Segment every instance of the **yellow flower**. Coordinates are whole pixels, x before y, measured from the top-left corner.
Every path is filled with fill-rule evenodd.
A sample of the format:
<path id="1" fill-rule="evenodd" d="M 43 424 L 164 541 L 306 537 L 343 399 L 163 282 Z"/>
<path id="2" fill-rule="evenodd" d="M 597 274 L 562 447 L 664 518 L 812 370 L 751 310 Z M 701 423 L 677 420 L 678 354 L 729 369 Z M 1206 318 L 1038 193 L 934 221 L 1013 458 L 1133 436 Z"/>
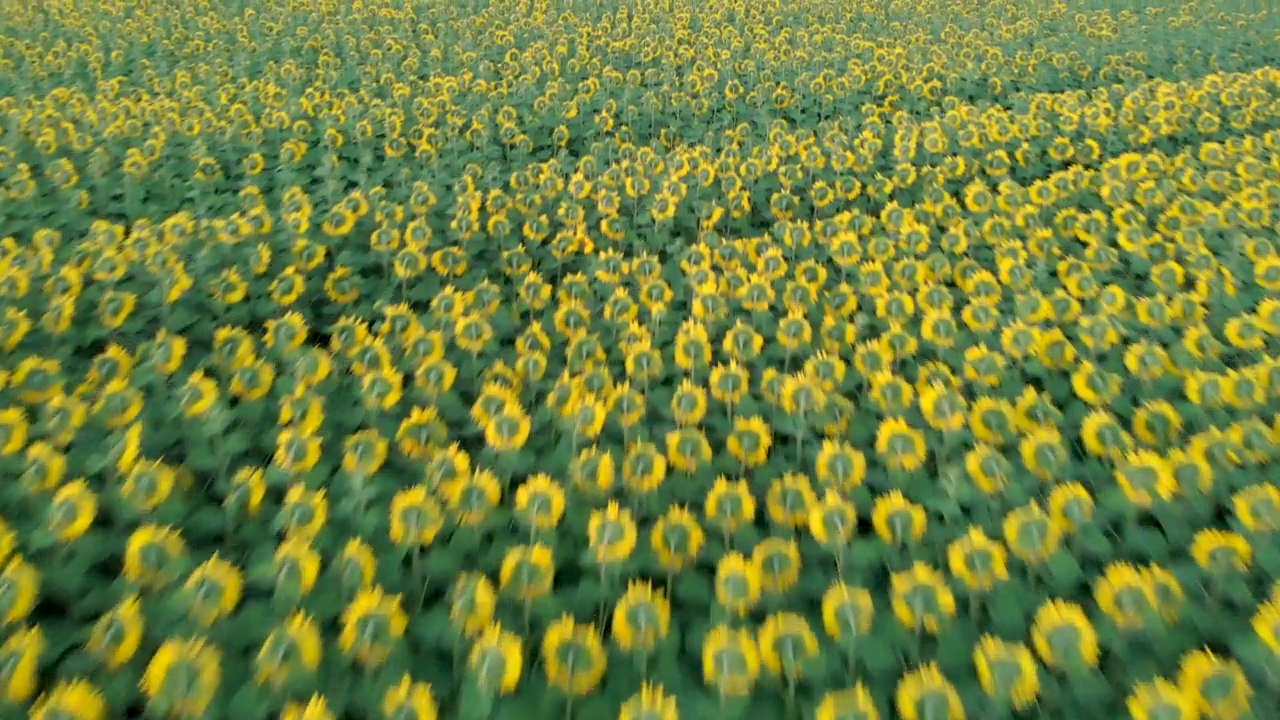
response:
<path id="1" fill-rule="evenodd" d="M 1215 574 L 1234 572 L 1243 573 L 1247 572 L 1252 559 L 1252 548 L 1248 540 L 1238 533 L 1211 529 L 1204 529 L 1197 532 L 1192 540 L 1190 552 L 1197 564 L 1206 571 Z"/>
<path id="2" fill-rule="evenodd" d="M 555 563 L 551 548 L 539 543 L 530 545 L 511 546 L 504 554 L 499 577 L 499 586 L 502 591 L 507 592 L 526 602 L 542 597 L 550 592 L 554 581 Z"/>
<path id="3" fill-rule="evenodd" d="M 1062 539 L 1062 528 L 1034 501 L 1008 512 L 1002 523 L 1004 540 L 1011 553 L 1028 564 L 1037 564 L 1045 561 L 1059 549 Z"/>
<path id="4" fill-rule="evenodd" d="M 131 534 L 126 543 L 123 576 L 129 581 L 150 589 L 161 588 L 177 579 L 181 562 L 187 553 L 185 543 L 177 529 L 148 524 L 139 527 Z"/>
<path id="5" fill-rule="evenodd" d="M 965 454 L 964 461 L 965 472 L 978 490 L 987 495 L 994 495 L 1000 492 L 1007 484 L 1013 472 L 1011 463 L 998 448 L 979 442 Z"/>
<path id="6" fill-rule="evenodd" d="M 381 468 L 387 457 L 389 442 L 377 430 L 366 428 L 350 435 L 344 440 L 343 447 L 342 468 L 349 476 L 359 478 L 369 478 Z"/>
<path id="7" fill-rule="evenodd" d="M 36 492 L 45 492 L 55 490 L 61 483 L 65 477 L 68 463 L 67 456 L 45 441 L 35 441 L 28 446 L 25 454 L 26 468 L 18 479 L 20 486 Z"/>
<path id="8" fill-rule="evenodd" d="M 577 623 L 571 616 L 564 615 L 549 626 L 542 641 L 541 653 L 549 684 L 570 696 L 581 696 L 590 692 L 598 685 L 604 674 L 607 657 L 604 647 L 594 625 Z"/>
<path id="9" fill-rule="evenodd" d="M 714 584 L 717 604 L 736 615 L 745 615 L 759 600 L 761 593 L 761 582 L 759 568 L 740 553 L 730 553 L 721 557 L 717 563 Z"/>
<path id="10" fill-rule="evenodd" d="M 760 658 L 756 643 L 749 631 L 721 625 L 713 628 L 703 640 L 702 653 L 703 676 L 706 683 L 716 689 L 722 697 L 743 697 L 749 694 L 760 673 Z"/>
<path id="11" fill-rule="evenodd" d="M 151 658 L 144 672 L 140 685 L 150 708 L 162 716 L 182 718 L 201 718 L 215 698 L 221 679 L 221 652 L 205 639 L 181 639 L 171 638 L 164 641 Z"/>
<path id="12" fill-rule="evenodd" d="M 777 478 L 771 483 L 767 493 L 765 505 L 771 523 L 780 527 L 791 528 L 809 525 L 811 508 L 818 502 L 815 496 L 808 476 L 801 473 L 788 472 Z"/>
<path id="13" fill-rule="evenodd" d="M 880 720 L 880 715 L 876 703 L 864 684 L 859 681 L 851 688 L 829 691 L 824 694 L 814 710 L 814 720 Z"/>
<path id="14" fill-rule="evenodd" d="M 320 437 L 301 428 L 289 427 L 281 430 L 277 436 L 273 461 L 283 472 L 294 476 L 307 473 L 316 466 L 321 457 L 322 441 Z"/>
<path id="15" fill-rule="evenodd" d="M 635 521 L 630 510 L 619 506 L 616 502 L 611 501 L 605 509 L 593 511 L 590 516 L 588 526 L 588 542 L 594 561 L 601 565 L 612 565 L 625 561 L 633 553 L 637 543 L 637 529 Z"/>
<path id="16" fill-rule="evenodd" d="M 711 396 L 720 402 L 731 408 L 740 402 L 748 391 L 750 378 L 746 369 L 733 359 L 726 365 L 717 364 L 711 368 L 709 383 Z M 676 409 L 676 397 L 673 395 L 673 410 Z"/>
<path id="17" fill-rule="evenodd" d="M 35 407 L 50 400 L 63 393 L 62 367 L 58 361 L 37 356 L 29 356 L 22 359 L 12 373 L 9 379 L 10 387 L 16 391 L 19 402 L 29 407 Z"/>
<path id="18" fill-rule="evenodd" d="M 1200 713 L 1196 695 L 1183 692 L 1177 685 L 1164 678 L 1158 677 L 1152 680 L 1135 684 L 1125 703 L 1132 720 L 1156 720 L 1162 718 L 1169 718 L 1179 720 L 1198 720 Z"/>
<path id="19" fill-rule="evenodd" d="M 216 380 L 205 375 L 202 370 L 198 370 L 189 376 L 179 392 L 179 404 L 184 416 L 189 419 L 203 418 L 214 408 L 218 398 L 218 386 Z"/>
<path id="20" fill-rule="evenodd" d="M 472 471 L 471 457 L 464 451 L 457 442 L 447 447 L 441 448 L 432 454 L 426 465 L 424 475 L 426 492 L 436 489 L 444 483 L 468 477 Z M 418 490 L 414 489 L 415 495 Z"/>
<path id="21" fill-rule="evenodd" d="M 1280 656 L 1280 602 L 1273 600 L 1259 604 L 1252 620 L 1252 627 L 1259 638 L 1274 655 Z"/>
<path id="22" fill-rule="evenodd" d="M 280 720 L 337 720 L 328 707 L 326 698 L 322 694 L 313 693 L 304 704 L 297 701 L 290 701 L 285 704 L 280 713 Z"/>
<path id="23" fill-rule="evenodd" d="M 965 535 L 951 542 L 947 549 L 948 565 L 952 574 L 971 591 L 983 592 L 992 590 L 995 586 L 1009 578 L 1007 567 L 1007 554 L 1005 546 L 997 540 L 990 539 L 979 526 L 972 526 Z"/>
<path id="24" fill-rule="evenodd" d="M 171 496 L 177 482 L 177 477 L 174 469 L 159 461 L 147 460 L 140 460 L 127 473 L 119 491 L 121 496 L 130 506 L 134 512 L 145 515 L 153 512 Z"/>
<path id="25" fill-rule="evenodd" d="M 706 326 L 689 319 L 682 325 L 677 333 L 674 349 L 674 359 L 677 366 L 687 372 L 705 367 L 709 363 L 711 352 Z"/>
<path id="26" fill-rule="evenodd" d="M 353 656 L 362 666 L 375 667 L 383 663 L 389 656 L 393 647 L 407 629 L 408 619 L 401 607 L 399 595 L 386 594 L 379 586 L 360 590 L 343 611 L 338 644 L 343 653 Z"/>
<path id="27" fill-rule="evenodd" d="M 313 618 L 302 611 L 296 611 L 272 630 L 263 642 L 255 658 L 255 680 L 258 684 L 281 688 L 294 681 L 309 676 L 318 669 L 323 651 L 323 642 L 319 626 Z"/>
<path id="28" fill-rule="evenodd" d="M 141 602 L 137 595 L 128 595 L 95 622 L 89 639 L 85 646 L 88 651 L 99 658 L 111 669 L 119 669 L 133 658 L 140 646 L 143 638 L 145 623 Z"/>
<path id="29" fill-rule="evenodd" d="M 908 570 L 891 573 L 891 603 L 894 615 L 905 628 L 920 629 L 936 635 L 946 620 L 954 616 L 956 611 L 954 595 L 944 576 L 937 569 L 918 561 Z"/>
<path id="30" fill-rule="evenodd" d="M 1220 657 L 1207 650 L 1197 650 L 1188 653 L 1182 658 L 1177 679 L 1177 687 L 1185 697 L 1194 698 L 1199 710 L 1204 717 L 1219 720 L 1238 720 L 1251 716 L 1251 700 L 1253 691 L 1240 665 L 1234 660 Z"/>
<path id="31" fill-rule="evenodd" d="M 705 502 L 705 513 L 708 521 L 720 528 L 723 533 L 730 534 L 753 520 L 756 513 L 756 502 L 746 481 L 742 480 L 731 482 L 720 475 L 707 495 Z"/>
<path id="32" fill-rule="evenodd" d="M 1082 608 L 1077 604 L 1059 600 L 1048 600 L 1035 613 L 1032 631 L 1033 646 L 1043 662 L 1052 668 L 1075 672 L 1096 666 L 1100 653 L 1097 634 Z"/>
<path id="33" fill-rule="evenodd" d="M 477 527 L 484 523 L 489 514 L 500 503 L 502 488 L 501 482 L 493 472 L 487 469 L 476 468 L 470 476 L 442 483 L 438 491 L 461 527 Z"/>
<path id="34" fill-rule="evenodd" d="M 803 616 L 789 611 L 771 614 L 759 629 L 758 642 L 761 661 L 765 669 L 775 676 L 783 676 L 791 680 L 805 676 L 805 665 L 818 656 L 819 648 L 817 639 Z"/>
<path id="35" fill-rule="evenodd" d="M 619 425 L 625 432 L 639 425 L 644 418 L 648 409 L 648 402 L 643 393 L 639 390 L 632 388 L 630 383 L 621 383 L 615 387 L 609 399 L 610 409 Z"/>
<path id="36" fill-rule="evenodd" d="M 186 581 L 184 587 L 188 602 L 188 611 L 195 620 L 201 624 L 207 626 L 229 615 L 239 602 L 243 591 L 243 576 L 239 568 L 233 564 L 222 559 L 216 554 L 193 570 Z"/>
<path id="37" fill-rule="evenodd" d="M 1019 454 L 1027 470 L 1044 481 L 1052 481 L 1058 477 L 1069 461 L 1069 457 L 1061 433 L 1057 428 L 1049 426 L 1039 426 L 1029 430 L 1019 443 Z"/>
<path id="38" fill-rule="evenodd" d="M 417 547 L 429 545 L 435 538 L 444 525 L 444 511 L 439 501 L 430 493 L 425 485 L 418 484 L 400 490 L 393 496 L 389 509 L 389 519 L 390 523 L 389 536 L 393 543 L 399 547 Z"/>
<path id="39" fill-rule="evenodd" d="M 967 403 L 961 395 L 951 388 L 939 383 L 921 389 L 919 397 L 920 410 L 927 423 L 936 430 L 946 433 L 956 432 L 964 427 L 967 419 L 966 415 L 968 410 Z"/>
<path id="40" fill-rule="evenodd" d="M 643 494 L 657 490 L 665 480 L 667 472 L 667 459 L 654 443 L 646 441 L 634 441 L 629 446 L 622 463 L 622 474 L 624 483 L 634 492 Z"/>
<path id="41" fill-rule="evenodd" d="M 1280 530 L 1280 489 L 1267 481 L 1248 486 L 1236 492 L 1232 498 L 1232 505 L 1237 518 L 1246 530 L 1257 533 L 1270 533 Z"/>
<path id="42" fill-rule="evenodd" d="M 812 329 L 803 313 L 798 308 L 789 310 L 787 315 L 777 323 L 776 340 L 784 349 L 788 355 L 796 352 L 808 346 L 812 340 Z"/>
<path id="43" fill-rule="evenodd" d="M 517 401 L 507 398 L 496 411 L 490 414 L 486 413 L 487 418 L 482 425 L 486 444 L 491 450 L 498 452 L 513 452 L 523 447 L 527 441 L 531 430 L 531 420 Z"/>
<path id="44" fill-rule="evenodd" d="M 310 540 L 304 537 L 286 537 L 278 544 L 273 557 L 275 591 L 285 597 L 299 599 L 307 595 L 314 586 L 319 575 L 321 562 L 320 555 L 312 545 Z"/>
<path id="45" fill-rule="evenodd" d="M 877 430 L 875 445 L 876 452 L 891 470 L 906 472 L 913 472 L 923 467 L 928 454 L 924 434 L 910 426 L 903 417 L 882 419 Z"/>
<path id="46" fill-rule="evenodd" d="M 518 518 L 532 531 L 553 531 L 564 515 L 566 504 L 565 493 L 560 484 L 544 473 L 534 473 L 516 490 L 515 507 Z"/>
<path id="47" fill-rule="evenodd" d="M 438 709 L 429 684 L 415 681 L 406 673 L 397 684 L 389 688 L 384 694 L 382 704 L 382 713 L 385 720 L 398 720 L 402 718 L 411 718 L 415 720 L 435 720 L 438 716 Z"/>
<path id="48" fill-rule="evenodd" d="M 840 555 L 840 551 L 848 545 L 857 529 L 857 517 L 854 505 L 835 492 L 828 490 L 820 503 L 814 503 L 809 511 L 808 528 L 815 541 Z"/>
<path id="49" fill-rule="evenodd" d="M 1105 371 L 1088 361 L 1084 361 L 1071 373 L 1070 380 L 1074 393 L 1080 400 L 1093 407 L 1103 407 L 1109 405 L 1119 394 L 1123 386 L 1123 379 L 1117 374 Z"/>
<path id="50" fill-rule="evenodd" d="M 276 519 L 277 526 L 283 529 L 286 536 L 309 540 L 317 537 L 326 525 L 329 517 L 329 506 L 326 489 L 312 490 L 300 482 L 294 482 L 287 491 Z"/>
<path id="51" fill-rule="evenodd" d="M 756 569 L 763 592 L 778 595 L 786 592 L 792 588 L 799 579 L 801 568 L 801 560 L 799 547 L 795 540 L 769 537 L 757 544 L 753 550 L 751 560 Z"/>
<path id="52" fill-rule="evenodd" d="M 578 389 L 571 396 L 565 408 L 564 420 L 574 437 L 587 440 L 595 440 L 601 433 L 608 415 L 607 403 L 604 398 L 598 397 L 591 393 Z"/>
<path id="53" fill-rule="evenodd" d="M 616 464 L 612 453 L 607 449 L 602 450 L 594 446 L 583 449 L 575 459 L 571 461 L 568 474 L 572 484 L 590 495 L 607 494 L 614 484 L 616 473 Z"/>
<path id="54" fill-rule="evenodd" d="M 422 361 L 414 371 L 413 382 L 415 387 L 433 400 L 446 393 L 452 388 L 457 377 L 458 371 L 455 365 L 445 358 L 433 358 Z"/>
<path id="55" fill-rule="evenodd" d="M 666 694 L 661 685 L 653 685 L 646 681 L 642 685 L 640 690 L 623 702 L 619 712 L 618 720 L 679 720 L 677 701 L 676 697 Z"/>
<path id="56" fill-rule="evenodd" d="M 919 542 L 925 534 L 927 522 L 925 511 L 923 507 L 906 499 L 900 491 L 894 490 L 877 498 L 873 506 L 872 515 L 873 526 L 877 534 L 884 542 L 900 545 L 910 542 Z"/>
<path id="57" fill-rule="evenodd" d="M 74 679 L 60 681 L 37 699 L 28 716 L 29 720 L 59 720 L 63 719 L 84 720 L 106 720 L 108 716 L 108 708 L 106 700 L 97 687 L 85 680 Z"/>
<path id="58" fill-rule="evenodd" d="M 286 355 L 301 348 L 307 339 L 308 330 L 306 322 L 302 315 L 295 311 L 291 311 L 278 318 L 271 318 L 264 323 L 263 331 L 267 348 Z"/>
<path id="59" fill-rule="evenodd" d="M 874 606 L 871 594 L 867 589 L 848 585 L 837 581 L 824 594 L 822 600 L 822 613 L 824 629 L 831 638 L 839 643 L 851 645 L 870 631 L 874 615 Z"/>
<path id="60" fill-rule="evenodd" d="M 1055 485 L 1049 494 L 1047 501 L 1049 514 L 1055 524 L 1070 532 L 1079 529 L 1091 520 L 1094 514 L 1095 504 L 1092 497 L 1084 486 L 1076 482 L 1068 482 Z"/>
<path id="61" fill-rule="evenodd" d="M 29 432 L 29 425 L 24 408 L 19 407 L 0 408 L 0 456 L 6 457 L 15 455 L 25 447 Z"/>
<path id="62" fill-rule="evenodd" d="M 1157 611 L 1158 603 L 1154 587 L 1146 575 L 1128 563 L 1116 562 L 1108 565 L 1094 586 L 1094 595 L 1100 609 L 1122 629 L 1136 629 L 1146 627 Z"/>
<path id="63" fill-rule="evenodd" d="M 426 460 L 433 450 L 445 444 L 447 436 L 447 430 L 435 407 L 414 407 L 398 427 L 395 438 L 399 451 L 411 460 Z"/>
<path id="64" fill-rule="evenodd" d="M 1166 502 L 1172 499 L 1179 490 L 1179 484 L 1167 460 L 1149 450 L 1137 450 L 1126 455 L 1118 464 L 1114 473 L 1115 480 L 1128 501 L 1135 506 L 1142 509 L 1149 508 L 1158 501 Z"/>
<path id="65" fill-rule="evenodd" d="M 456 578 L 450 591 L 450 619 L 463 636 L 472 637 L 480 632 L 492 622 L 496 603 L 496 591 L 491 581 L 482 573 L 466 572 Z"/>
<path id="66" fill-rule="evenodd" d="M 263 398 L 268 394 L 276 375 L 275 367 L 269 361 L 254 358 L 248 360 L 233 371 L 229 389 L 232 394 L 243 401 L 254 402 Z"/>
<path id="67" fill-rule="evenodd" d="M 1095 457 L 1110 459 L 1124 456 L 1135 449 L 1135 441 L 1113 415 L 1105 410 L 1093 410 L 1082 420 L 1080 434 L 1087 453 Z"/>
<path id="68" fill-rule="evenodd" d="M 989 635 L 983 635 L 974 654 L 974 660 L 981 686 L 987 695 L 1008 702 L 1014 710 L 1024 710 L 1036 701 L 1040 687 L 1037 664 L 1030 650 L 1020 643 L 1009 643 Z"/>
<path id="69" fill-rule="evenodd" d="M 755 359 L 763 349 L 764 339 L 755 329 L 739 318 L 733 326 L 726 332 L 722 342 L 722 349 L 725 354 L 741 362 L 748 362 Z"/>
<path id="70" fill-rule="evenodd" d="M 847 493 L 861 485 L 866 477 L 867 465 L 865 455 L 847 442 L 834 439 L 824 439 L 815 461 L 815 476 L 822 486 L 839 493 Z"/>
<path id="71" fill-rule="evenodd" d="M 759 415 L 749 417 L 734 417 L 733 425 L 726 442 L 727 449 L 730 455 L 746 468 L 754 468 L 762 466 L 767 460 L 772 443 L 771 429 Z"/>
<path id="72" fill-rule="evenodd" d="M 901 415 L 910 409 L 915 403 L 915 389 L 909 382 L 888 370 L 878 370 L 868 376 L 870 383 L 870 399 L 872 403 L 883 415 Z"/>
<path id="73" fill-rule="evenodd" d="M 394 372 L 388 369 L 379 369 L 363 376 L 361 380 L 360 398 L 366 409 L 376 412 L 388 412 L 400 402 L 403 392 L 403 377 L 398 371 Z"/>
<path id="74" fill-rule="evenodd" d="M 969 409 L 968 427 L 979 442 L 994 445 L 1001 445 L 1011 439 L 1014 434 L 1017 420 L 1013 405 L 1007 400 L 988 397 L 980 397 L 973 402 Z"/>
<path id="75" fill-rule="evenodd" d="M 375 578 L 377 569 L 377 559 L 372 548 L 366 542 L 359 538 L 349 538 L 336 559 L 336 573 L 341 579 L 343 586 L 349 589 L 361 588 L 371 586 Z"/>
<path id="76" fill-rule="evenodd" d="M 1159 449 L 1171 445 L 1181 437 L 1184 423 L 1180 413 L 1172 403 L 1164 400 L 1146 401 L 1134 411 L 1131 426 L 1132 431 L 1139 441 L 1151 448 Z"/>
<path id="77" fill-rule="evenodd" d="M 38 682 L 39 660 L 48 644 L 38 626 L 21 626 L 12 631 L 0 647 L 0 699 L 8 704 L 19 704 L 27 702 L 36 692 Z"/>
<path id="78" fill-rule="evenodd" d="M 238 510 L 250 517 L 255 517 L 261 508 L 267 489 L 265 470 L 259 467 L 244 467 L 237 470 L 229 480 L 230 489 L 223 501 L 223 507 L 234 511 Z"/>
<path id="79" fill-rule="evenodd" d="M 644 581 L 632 581 L 614 609 L 611 627 L 613 639 L 624 651 L 649 653 L 669 632 L 671 611 L 669 601 L 661 591 L 655 591 L 649 583 Z"/>
<path id="80" fill-rule="evenodd" d="M 62 543 L 72 542 L 82 537 L 91 526 L 96 516 L 98 507 L 98 498 L 82 477 L 63 485 L 56 491 L 48 506 L 46 528 Z"/>
<path id="81" fill-rule="evenodd" d="M 678 572 L 696 559 L 705 541 L 704 533 L 695 516 L 682 506 L 673 506 L 653 524 L 650 536 L 650 545 L 660 565 L 670 574 Z"/>
<path id="82" fill-rule="evenodd" d="M 964 720 L 965 710 L 957 690 L 944 676 L 936 664 L 930 663 L 904 675 L 899 681 L 895 695 L 895 704 L 902 720 Z"/>
<path id="83" fill-rule="evenodd" d="M 711 461 L 713 452 L 705 435 L 700 429 L 694 427 L 684 427 L 669 431 L 665 434 L 665 452 L 672 468 L 687 475 L 694 473 L 703 465 Z"/>
<path id="84" fill-rule="evenodd" d="M 518 684 L 522 670 L 523 658 L 523 647 L 521 639 L 512 633 L 505 631 L 498 623 L 492 623 L 474 641 L 468 659 L 468 666 L 472 678 L 480 688 L 503 695 L 513 692 Z"/>

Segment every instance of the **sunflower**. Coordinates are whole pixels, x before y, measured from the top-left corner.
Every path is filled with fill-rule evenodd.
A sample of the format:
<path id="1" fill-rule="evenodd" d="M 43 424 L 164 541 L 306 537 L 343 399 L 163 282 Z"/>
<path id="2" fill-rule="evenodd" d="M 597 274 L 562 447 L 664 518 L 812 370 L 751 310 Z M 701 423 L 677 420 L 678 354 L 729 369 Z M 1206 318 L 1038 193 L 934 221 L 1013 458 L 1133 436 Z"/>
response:
<path id="1" fill-rule="evenodd" d="M 703 640 L 702 649 L 703 678 L 706 683 L 716 689 L 722 697 L 743 697 L 749 694 L 759 675 L 761 661 L 757 643 L 749 631 L 733 629 L 727 626 L 721 625 L 713 628 Z"/>
<path id="2" fill-rule="evenodd" d="M 577 623 L 567 614 L 551 624 L 544 635 L 541 653 L 549 684 L 570 696 L 580 696 L 591 692 L 599 683 L 605 672 L 607 654 L 594 625 Z"/>
<path id="3" fill-rule="evenodd" d="M 956 611 L 954 595 L 944 576 L 933 567 L 917 561 L 909 569 L 891 574 L 891 603 L 895 616 L 905 628 L 923 630 L 931 634 L 937 634 L 946 620 L 954 616 Z"/>
<path id="4" fill-rule="evenodd" d="M 522 640 L 516 635 L 505 630 L 497 622 L 487 626 L 475 639 L 468 656 L 467 665 L 469 673 L 480 689 L 499 695 L 505 695 L 513 692 L 518 684 L 522 671 L 524 654 Z"/>
<path id="5" fill-rule="evenodd" d="M 753 548 L 751 562 L 755 567 L 763 591 L 776 596 L 785 593 L 794 586 L 799 579 L 801 568 L 801 559 L 799 546 L 794 540 L 771 537 L 763 540 Z"/>
<path id="6" fill-rule="evenodd" d="M 1055 599 L 1045 602 L 1035 613 L 1031 632 L 1033 644 L 1037 654 L 1048 667 L 1073 673 L 1096 666 L 1100 652 L 1098 635 L 1082 608 L 1077 604 Z"/>
<path id="7" fill-rule="evenodd" d="M 759 652 L 762 666 L 774 676 L 783 676 L 791 683 L 805 675 L 806 665 L 818 657 L 819 651 L 818 641 L 806 620 L 799 614 L 788 612 L 779 612 L 769 616 L 759 629 L 758 638 Z"/>
<path id="8" fill-rule="evenodd" d="M 646 653 L 654 649 L 659 641 L 665 638 L 670 628 L 671 610 L 669 602 L 661 591 L 655 591 L 648 582 L 632 581 L 615 606 L 611 625 L 612 635 L 615 641 L 624 651 Z"/>
<path id="9" fill-rule="evenodd" d="M 1012 709 L 1020 711 L 1030 707 L 1037 699 L 1040 689 L 1038 666 L 1032 652 L 1024 644 L 1007 642 L 990 635 L 983 635 L 974 651 L 973 657 L 980 685 L 984 693 L 1005 703 Z"/>
<path id="10" fill-rule="evenodd" d="M 895 703 L 900 717 L 904 720 L 962 720 L 966 717 L 964 707 L 958 691 L 946 678 L 936 664 L 930 663 L 906 674 L 899 680 L 895 694 Z"/>
<path id="11" fill-rule="evenodd" d="M 897 471 L 912 472 L 921 469 L 928 456 L 928 452 L 923 433 L 911 426 L 905 419 L 899 417 L 882 420 L 876 432 L 875 447 L 877 453 L 889 468 Z"/>

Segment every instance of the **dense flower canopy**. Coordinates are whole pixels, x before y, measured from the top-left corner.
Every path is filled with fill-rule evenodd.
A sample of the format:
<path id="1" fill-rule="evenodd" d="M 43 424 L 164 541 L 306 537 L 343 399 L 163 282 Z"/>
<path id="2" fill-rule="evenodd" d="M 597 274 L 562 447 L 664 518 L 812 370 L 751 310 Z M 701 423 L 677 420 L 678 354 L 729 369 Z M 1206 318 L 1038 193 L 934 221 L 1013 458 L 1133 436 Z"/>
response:
<path id="1" fill-rule="evenodd" d="M 204 0 L 193 2 L 49 0 L 0 8 L 0 423 L 0 715 L 39 718 L 416 718 L 962 718 L 1037 711 L 1053 717 L 1245 718 L 1262 707 L 1253 690 L 1280 677 L 1280 489 L 1280 15 L 1261 3 L 747 0 Z"/>

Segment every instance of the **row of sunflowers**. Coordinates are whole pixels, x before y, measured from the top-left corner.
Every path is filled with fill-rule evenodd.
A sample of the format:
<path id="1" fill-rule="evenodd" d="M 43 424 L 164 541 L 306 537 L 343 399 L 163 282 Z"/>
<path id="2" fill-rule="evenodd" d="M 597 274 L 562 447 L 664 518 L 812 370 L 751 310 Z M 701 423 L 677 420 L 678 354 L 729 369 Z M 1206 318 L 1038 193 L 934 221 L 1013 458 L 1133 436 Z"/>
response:
<path id="1" fill-rule="evenodd" d="M 0 469 L 11 481 L 0 485 L 0 712 L 39 720 L 174 719 L 802 718 L 1131 717 L 1135 720 L 1271 718 L 1280 677 L 1280 174 L 1280 18 L 1265 4 L 1211 0 L 1174 6 L 1141 0 L 971 3 L 949 0 L 711 2 L 210 0 L 190 3 L 55 0 L 0 8 Z"/>

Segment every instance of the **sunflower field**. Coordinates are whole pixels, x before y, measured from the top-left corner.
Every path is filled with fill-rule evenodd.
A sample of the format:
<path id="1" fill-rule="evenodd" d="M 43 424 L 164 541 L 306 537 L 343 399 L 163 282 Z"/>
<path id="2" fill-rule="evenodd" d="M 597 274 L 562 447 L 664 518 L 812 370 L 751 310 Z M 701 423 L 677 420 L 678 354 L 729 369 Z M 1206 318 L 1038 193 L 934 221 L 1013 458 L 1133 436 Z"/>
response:
<path id="1" fill-rule="evenodd" d="M 767 720 L 1092 718 L 1255 720 L 1280 717 L 1280 47 L 1280 10 L 1261 0 L 754 0 L 52 0 L 0 3 L 0 718 L 44 720 L 436 720 Z"/>

